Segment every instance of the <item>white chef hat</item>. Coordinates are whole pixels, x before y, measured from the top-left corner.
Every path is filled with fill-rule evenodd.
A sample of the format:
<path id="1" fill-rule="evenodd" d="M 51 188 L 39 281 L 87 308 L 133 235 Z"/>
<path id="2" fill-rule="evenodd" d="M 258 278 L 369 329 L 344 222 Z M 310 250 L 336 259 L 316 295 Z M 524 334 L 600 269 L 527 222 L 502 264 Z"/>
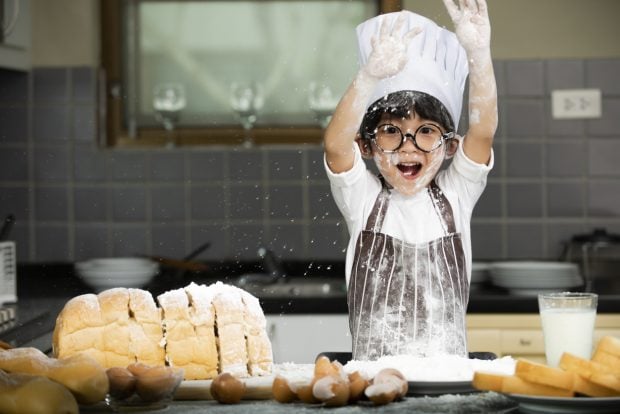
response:
<path id="1" fill-rule="evenodd" d="M 408 11 L 402 11 L 376 16 L 358 25 L 357 31 L 360 67 L 365 65 L 372 50 L 371 38 L 378 35 L 381 24 L 384 19 L 388 19 L 388 24 L 393 25 L 400 13 L 405 13 L 405 21 L 402 28 L 404 34 L 417 26 L 423 31 L 413 38 L 408 48 L 408 61 L 404 69 L 395 76 L 381 80 L 375 88 L 370 99 L 366 104 L 366 108 L 379 99 L 391 93 L 404 90 L 412 90 L 426 93 L 438 99 L 447 109 L 451 115 L 457 129 L 462 107 L 463 93 L 468 72 L 467 57 L 455 34 L 439 26 L 431 20 L 427 18 Z"/>

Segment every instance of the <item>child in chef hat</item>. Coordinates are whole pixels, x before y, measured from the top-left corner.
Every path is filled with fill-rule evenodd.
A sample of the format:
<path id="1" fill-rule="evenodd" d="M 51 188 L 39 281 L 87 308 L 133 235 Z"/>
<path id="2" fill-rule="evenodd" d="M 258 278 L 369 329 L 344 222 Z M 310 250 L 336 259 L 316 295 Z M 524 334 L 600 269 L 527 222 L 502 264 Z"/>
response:
<path id="1" fill-rule="evenodd" d="M 325 163 L 334 198 L 346 221 L 350 235 L 346 258 L 349 315 L 354 360 L 373 360 L 385 355 L 430 356 L 440 354 L 467 355 L 465 316 L 468 299 L 471 262 L 470 222 L 472 211 L 486 184 L 486 178 L 493 165 L 492 141 L 497 127 L 497 108 L 496 87 L 490 51 L 490 27 L 485 0 L 443 0 L 455 26 L 456 35 L 422 16 L 406 11 L 377 16 L 359 25 L 357 31 L 360 54 L 360 70 L 337 106 L 324 137 Z M 469 73 L 469 127 L 463 138 L 456 135 L 467 74 Z M 368 170 L 362 158 L 372 158 L 381 174 L 378 178 Z M 453 158 L 447 168 L 440 168 L 447 158 Z"/>

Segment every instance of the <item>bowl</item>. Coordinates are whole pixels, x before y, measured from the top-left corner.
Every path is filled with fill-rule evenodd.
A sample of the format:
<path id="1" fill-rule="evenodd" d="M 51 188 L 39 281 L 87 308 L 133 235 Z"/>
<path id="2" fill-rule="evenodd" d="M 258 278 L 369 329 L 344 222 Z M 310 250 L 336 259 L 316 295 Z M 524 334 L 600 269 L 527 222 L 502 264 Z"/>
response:
<path id="1" fill-rule="evenodd" d="M 140 288 L 148 284 L 157 273 L 159 269 L 159 264 L 148 259 L 138 258 L 120 257 L 122 258 L 100 258 L 83 261 L 75 264 L 75 269 L 78 276 L 97 293 L 107 289 L 118 287 L 129 288 Z"/>

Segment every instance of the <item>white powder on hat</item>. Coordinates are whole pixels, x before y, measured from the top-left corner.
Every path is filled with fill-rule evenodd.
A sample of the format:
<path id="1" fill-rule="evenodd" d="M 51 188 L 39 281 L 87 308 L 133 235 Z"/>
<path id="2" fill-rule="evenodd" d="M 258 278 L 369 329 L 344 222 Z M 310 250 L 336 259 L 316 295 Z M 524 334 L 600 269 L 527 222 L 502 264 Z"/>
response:
<path id="1" fill-rule="evenodd" d="M 350 361 L 344 367 L 345 372 L 350 373 L 357 371 L 367 378 L 372 378 L 383 368 L 393 368 L 399 370 L 408 381 L 471 381 L 475 371 L 481 371 L 503 375 L 514 375 L 516 361 L 512 357 L 508 356 L 493 360 L 471 359 L 454 355 L 446 355 L 430 357 L 417 357 L 405 355 L 398 356 L 384 356 L 375 361 Z"/>

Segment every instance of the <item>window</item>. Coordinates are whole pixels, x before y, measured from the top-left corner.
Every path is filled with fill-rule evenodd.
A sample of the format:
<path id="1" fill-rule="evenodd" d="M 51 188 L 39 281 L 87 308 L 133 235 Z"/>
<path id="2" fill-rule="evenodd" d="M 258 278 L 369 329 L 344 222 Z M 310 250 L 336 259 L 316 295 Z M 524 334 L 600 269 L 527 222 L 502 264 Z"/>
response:
<path id="1" fill-rule="evenodd" d="M 354 30 L 358 24 L 379 12 L 400 8 L 398 3 L 373 0 L 187 1 L 127 0 L 102 1 L 102 48 L 107 87 L 107 140 L 109 145 L 170 145 L 320 142 L 322 129 L 335 105 L 357 70 L 357 48 Z"/>

